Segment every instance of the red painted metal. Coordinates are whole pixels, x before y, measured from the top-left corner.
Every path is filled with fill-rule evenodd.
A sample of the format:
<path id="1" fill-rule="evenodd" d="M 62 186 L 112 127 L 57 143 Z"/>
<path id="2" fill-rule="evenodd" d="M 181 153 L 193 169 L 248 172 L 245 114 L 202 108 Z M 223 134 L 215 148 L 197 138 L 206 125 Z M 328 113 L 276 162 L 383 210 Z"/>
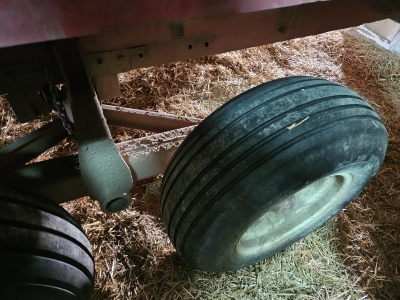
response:
<path id="1" fill-rule="evenodd" d="M 70 0 L 66 1 L 46 0 L 1 0 L 0 5 L 0 47 L 5 47 L 30 43 L 96 34 L 118 26 L 129 24 L 139 24 L 163 21 L 173 22 L 199 19 L 209 16 L 219 16 L 239 14 L 273 9 L 321 1 L 317 0 L 189 0 L 171 0 L 167 1 L 151 0 L 144 1 L 138 0 L 116 0 L 112 1 L 102 0 Z M 390 9 L 398 5 L 392 0 L 355 0 L 351 1 L 333 0 L 329 2 L 339 2 L 346 7 L 355 3 L 384 10 L 384 14 L 394 14 L 398 17 L 399 13 Z M 353 15 L 357 16 L 358 12 L 353 10 Z"/>
<path id="2" fill-rule="evenodd" d="M 211 15 L 232 14 L 271 9 L 280 7 L 297 5 L 310 2 L 315 2 L 320 0 L 274 0 L 270 1 L 256 0 L 173 0 L 166 1 L 152 0 L 143 1 L 139 0 L 116 0 L 112 1 L 104 0 L 70 0 L 66 1 L 46 0 L 1 0 L 0 5 L 0 47 L 4 47 L 38 42 L 96 34 L 112 27 L 129 23 L 138 23 L 158 21 L 162 20 L 175 21 L 186 20 Z"/>

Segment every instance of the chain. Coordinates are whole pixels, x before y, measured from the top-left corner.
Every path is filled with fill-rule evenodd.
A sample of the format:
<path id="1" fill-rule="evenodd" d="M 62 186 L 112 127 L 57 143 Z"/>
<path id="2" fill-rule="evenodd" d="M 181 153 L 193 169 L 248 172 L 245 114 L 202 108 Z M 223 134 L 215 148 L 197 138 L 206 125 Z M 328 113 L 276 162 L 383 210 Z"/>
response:
<path id="1" fill-rule="evenodd" d="M 63 104 L 63 101 L 67 100 L 68 94 L 65 86 L 62 87 L 61 90 L 56 87 L 53 85 L 51 86 L 54 88 L 50 88 L 50 93 L 52 94 L 53 104 L 55 108 L 58 115 L 62 121 L 64 127 L 70 135 L 75 135 L 75 129 L 74 125 L 70 120 L 68 117 L 66 110 Z"/>
<path id="2" fill-rule="evenodd" d="M 75 135 L 75 128 L 73 123 L 69 119 L 65 108 L 62 102 L 67 99 L 68 95 L 67 91 L 66 86 L 62 86 L 61 89 L 57 88 L 54 78 L 53 74 L 49 70 L 48 65 L 50 65 L 49 60 L 45 58 L 43 50 L 42 53 L 42 62 L 45 69 L 45 75 L 48 85 L 49 91 L 52 97 L 52 102 L 48 104 L 55 110 L 62 122 L 64 127 L 67 131 L 69 135 Z"/>

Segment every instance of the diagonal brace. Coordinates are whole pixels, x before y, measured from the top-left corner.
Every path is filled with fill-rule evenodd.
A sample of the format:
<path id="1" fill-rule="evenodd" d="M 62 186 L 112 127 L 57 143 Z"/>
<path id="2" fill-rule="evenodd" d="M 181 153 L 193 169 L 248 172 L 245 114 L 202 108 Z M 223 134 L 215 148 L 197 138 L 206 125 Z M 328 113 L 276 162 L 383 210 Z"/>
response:
<path id="1" fill-rule="evenodd" d="M 119 153 L 112 139 L 99 102 L 91 84 L 87 77 L 80 51 L 76 40 L 64 40 L 56 43 L 54 49 L 62 71 L 68 91 L 74 123 L 79 144 L 78 153 L 80 169 L 83 183 L 91 198 L 99 201 L 102 211 L 108 213 L 112 213 L 120 211 L 128 206 L 132 201 L 130 194 L 133 184 L 132 176 L 127 165 Z"/>

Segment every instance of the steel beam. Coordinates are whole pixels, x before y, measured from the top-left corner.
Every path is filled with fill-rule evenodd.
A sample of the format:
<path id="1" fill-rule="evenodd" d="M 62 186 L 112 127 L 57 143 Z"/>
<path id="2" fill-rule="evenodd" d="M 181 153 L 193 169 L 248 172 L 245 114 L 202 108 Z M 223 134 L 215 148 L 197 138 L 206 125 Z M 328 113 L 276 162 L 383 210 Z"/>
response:
<path id="1" fill-rule="evenodd" d="M 185 117 L 169 114 L 152 112 L 134 109 L 120 107 L 107 105 L 102 105 L 104 116 L 106 118 L 109 125 L 145 130 L 153 132 L 162 132 L 199 124 L 202 120 L 197 118 Z"/>
<path id="2" fill-rule="evenodd" d="M 151 0 L 144 1 L 138 0 L 115 0 L 111 2 L 104 0 L 72 0 L 66 1 L 40 0 L 2 0 L 0 12 L 0 30 L 1 34 L 0 47 L 8 47 L 16 45 L 83 36 L 99 33 L 103 30 L 109 30 L 115 26 L 137 22 L 153 22 L 159 20 L 172 20 L 193 19 L 199 16 L 248 11 L 261 10 L 294 5 L 322 0 L 278 0 L 270 1 L 248 0 L 216 0 L 212 1 L 198 0 L 171 0 L 167 1 Z"/>
<path id="3" fill-rule="evenodd" d="M 148 12 L 152 19 L 128 23 L 121 26 L 114 26 L 112 30 L 103 31 L 98 34 L 85 36 L 79 39 L 89 77 L 94 78 L 115 75 L 129 70 L 189 59 L 282 41 L 360 25 L 364 23 L 371 22 L 391 17 L 400 18 L 400 2 L 391 0 L 339 0 L 321 1 L 299 5 L 306 1 L 254 1 L 244 0 L 232 1 L 195 1 L 199 4 L 193 18 L 183 14 L 176 18 L 172 16 L 156 17 L 157 13 L 162 13 L 162 9 L 153 12 L 145 11 L 146 2 L 134 9 L 138 12 Z M 211 8 L 217 3 L 222 2 L 227 6 L 209 12 L 205 4 Z M 226 9 L 231 6 L 231 10 Z"/>
<path id="4" fill-rule="evenodd" d="M 15 142 L 0 149 L 0 169 L 11 169 L 21 165 L 23 165 L 41 154 L 68 136 L 67 132 L 63 126 L 61 120 L 57 119 L 52 122 L 15 141 Z"/>
<path id="5" fill-rule="evenodd" d="M 0 182 L 1 186 L 5 186 L 40 196 L 44 197 L 57 203 L 61 203 L 70 200 L 76 199 L 88 195 L 84 185 L 79 167 L 79 160 L 77 154 L 44 161 L 8 170 L 0 169 Z"/>
<path id="6" fill-rule="evenodd" d="M 342 14 L 337 15 L 337 10 L 325 11 L 326 15 L 317 16 L 317 26 L 325 26 L 321 23 L 329 24 L 347 19 L 348 24 L 359 20 L 367 17 L 364 7 L 370 8 L 385 18 L 390 17 L 400 17 L 399 2 L 395 0 L 332 0 L 328 1 L 314 0 L 276 0 L 272 1 L 250 0 L 215 0 L 211 1 L 203 0 L 171 0 L 167 1 L 151 0 L 144 1 L 138 0 L 127 1 L 121 0 L 108 1 L 104 0 L 74 0 L 64 1 L 42 0 L 3 0 L 1 4 L 0 17 L 0 30 L 1 34 L 0 47 L 4 47 L 53 40 L 94 35 L 104 32 L 112 33 L 115 28 L 131 24 L 137 27 L 131 32 L 132 40 L 137 40 L 138 36 L 144 38 L 147 34 L 150 39 L 154 37 L 153 33 L 158 32 L 158 36 L 162 37 L 163 31 L 169 28 L 158 27 L 160 21 L 170 24 L 172 29 L 177 29 L 169 34 L 173 37 L 178 37 L 187 33 L 186 29 L 180 29 L 172 24 L 189 21 L 195 22 L 202 18 L 204 22 L 209 18 L 218 18 L 222 19 L 227 16 L 278 9 L 282 10 L 288 7 L 299 6 L 316 7 L 323 6 L 333 8 L 341 8 Z M 146 24 L 149 28 L 153 28 L 152 32 L 142 31 L 143 27 L 137 24 Z M 238 39 L 247 38 L 238 35 L 232 27 L 231 32 Z M 241 26 L 247 26 L 244 22 Z M 222 28 L 227 29 L 224 24 Z M 261 28 L 267 29 L 265 25 Z M 240 24 L 230 24 L 235 26 Z"/>
<path id="7" fill-rule="evenodd" d="M 36 163 L 9 170 L 0 170 L 0 185 L 21 189 L 34 194 L 42 196 L 55 202 L 60 203 L 73 200 L 90 194 L 84 183 L 81 172 L 78 155 L 72 155 L 64 157 L 58 158 Z M 117 144 L 118 149 L 129 167 L 133 178 L 136 181 L 164 173 L 168 163 L 173 154 L 185 138 L 196 126 L 192 126 L 184 128 L 170 131 Z M 108 178 L 112 182 L 112 178 Z"/>

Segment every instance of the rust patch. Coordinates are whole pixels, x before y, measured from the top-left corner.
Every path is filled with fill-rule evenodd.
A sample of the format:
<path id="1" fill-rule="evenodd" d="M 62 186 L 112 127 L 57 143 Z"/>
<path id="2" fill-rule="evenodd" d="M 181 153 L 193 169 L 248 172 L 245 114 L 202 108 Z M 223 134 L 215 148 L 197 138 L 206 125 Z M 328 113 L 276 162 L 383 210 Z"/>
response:
<path id="1" fill-rule="evenodd" d="M 277 29 L 281 34 L 285 35 L 290 33 L 296 13 L 298 9 L 297 7 L 287 7 L 281 9 L 281 12 L 279 17 Z"/>

